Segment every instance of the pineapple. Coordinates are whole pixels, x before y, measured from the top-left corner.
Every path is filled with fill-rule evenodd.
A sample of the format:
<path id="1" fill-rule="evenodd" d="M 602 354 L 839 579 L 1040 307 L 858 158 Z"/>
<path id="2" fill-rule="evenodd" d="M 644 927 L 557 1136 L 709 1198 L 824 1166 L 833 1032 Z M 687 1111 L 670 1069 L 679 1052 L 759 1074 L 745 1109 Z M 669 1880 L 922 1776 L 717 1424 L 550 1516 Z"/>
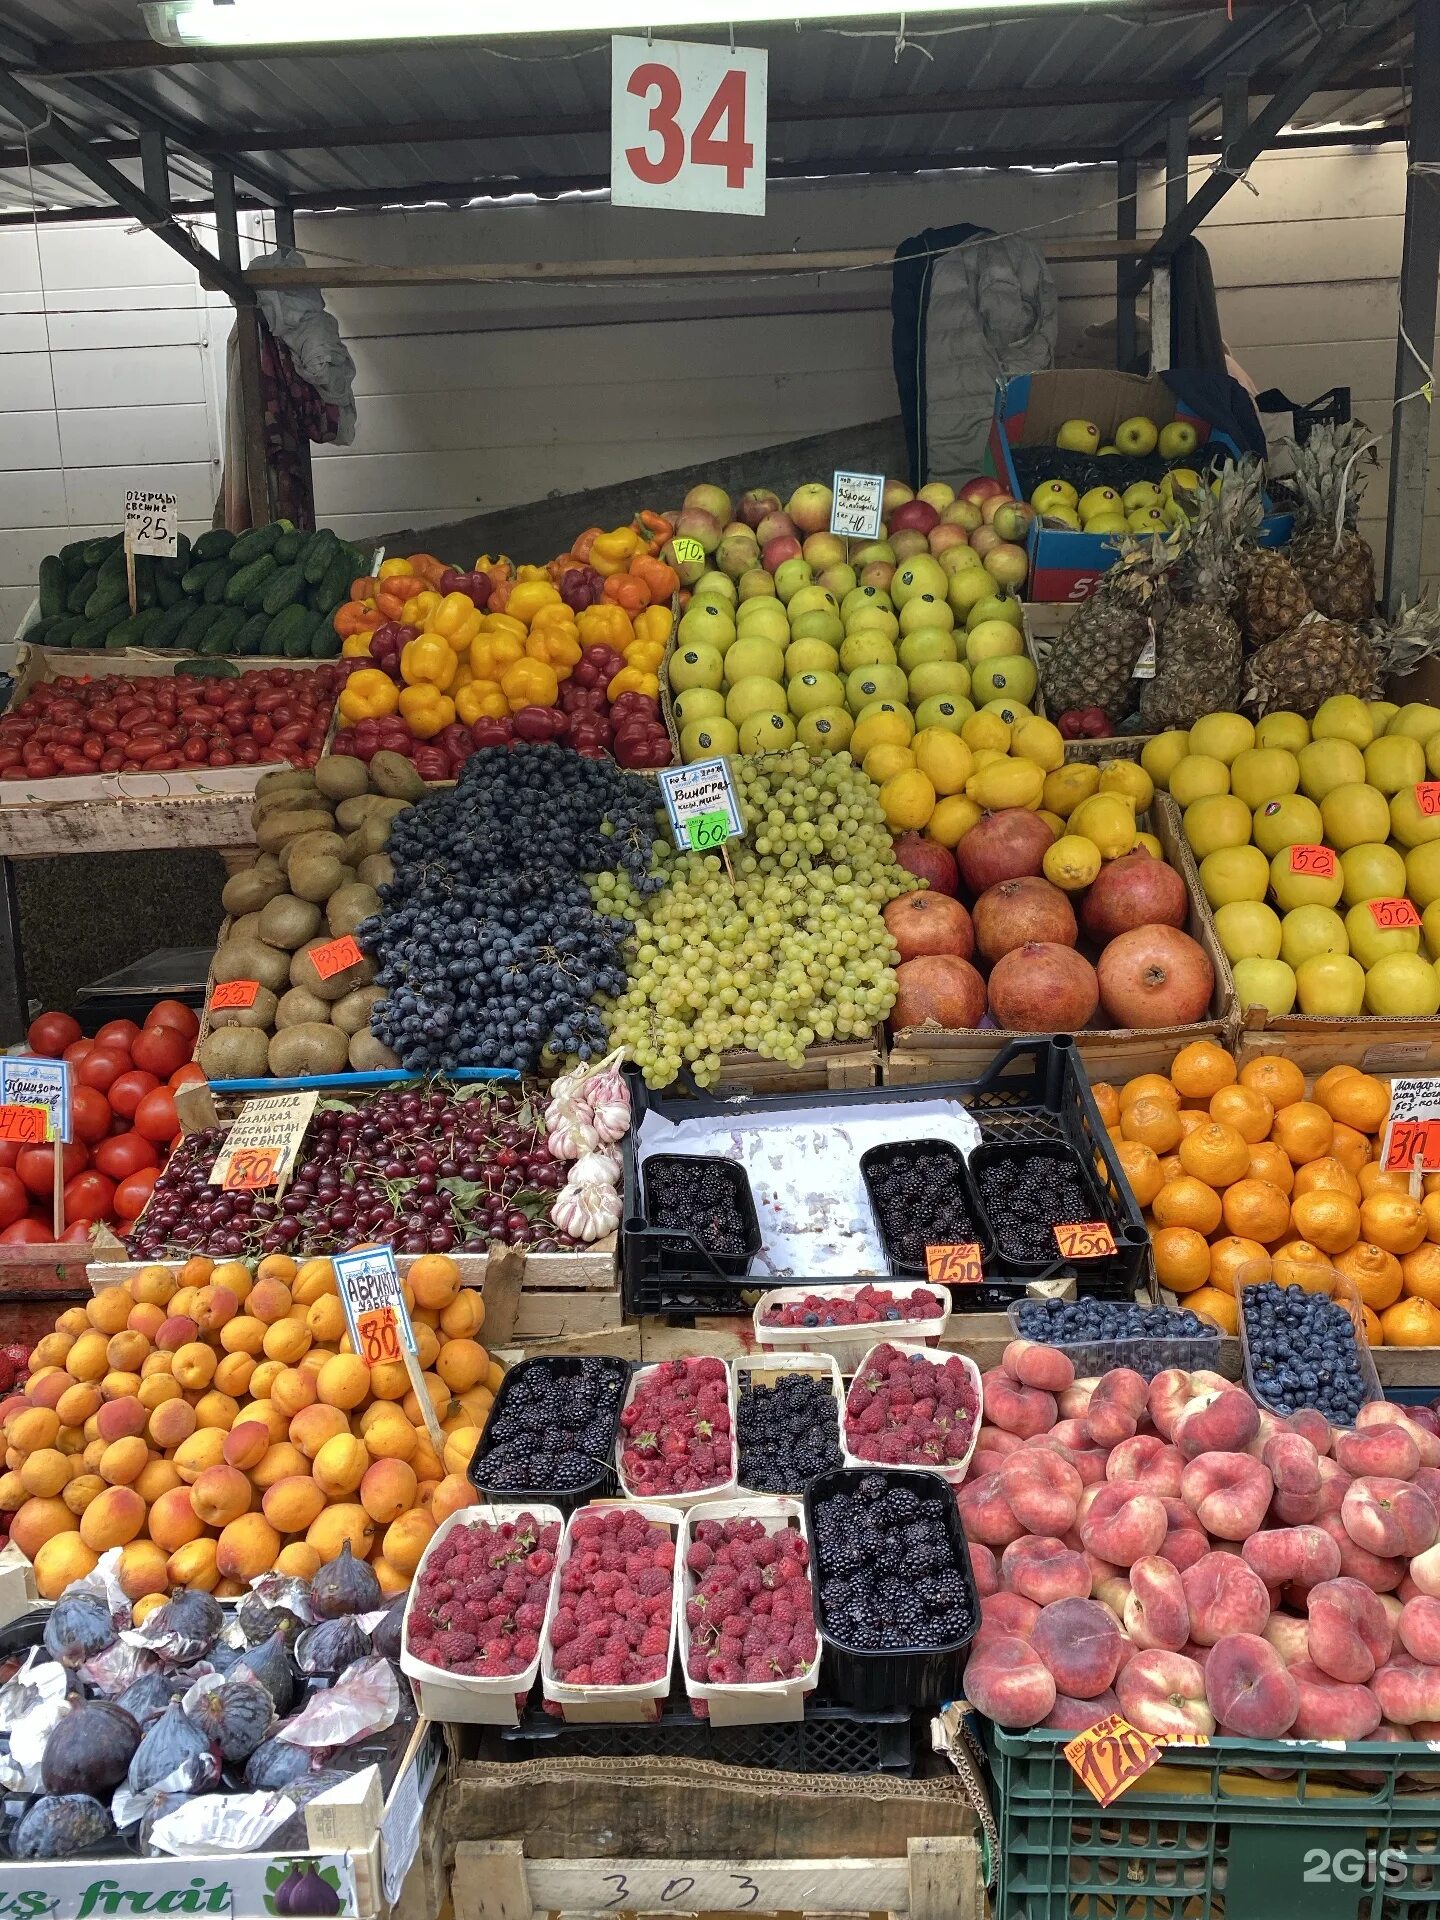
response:
<path id="1" fill-rule="evenodd" d="M 1244 636 L 1251 645 L 1257 647 L 1277 638 L 1300 623 L 1313 609 L 1304 581 L 1287 555 L 1272 549 L 1258 549 L 1243 560 L 1241 597 L 1238 611 Z"/>
<path id="2" fill-rule="evenodd" d="M 1353 421 L 1339 427 L 1316 426 L 1305 443 L 1287 442 L 1294 465 L 1293 484 L 1301 504 L 1301 529 L 1290 545 L 1289 557 L 1307 590 L 1312 606 L 1325 617 L 1342 622 L 1368 622 L 1375 614 L 1375 567 L 1373 551 L 1355 530 L 1363 482 L 1358 473 L 1360 457 L 1369 452 L 1373 463 L 1374 440 L 1362 423 Z"/>
<path id="3" fill-rule="evenodd" d="M 1381 699 L 1388 676 L 1407 674 L 1440 649 L 1440 613 L 1422 603 L 1402 611 L 1398 620 L 1388 627 L 1378 623 L 1370 629 L 1313 615 L 1251 657 L 1246 701 L 1261 713 L 1290 709 L 1311 718 L 1322 701 L 1335 694 L 1351 694 L 1366 700 Z"/>
<path id="4" fill-rule="evenodd" d="M 1240 697 L 1243 651 L 1240 630 L 1231 612 L 1238 598 L 1242 543 L 1259 518 L 1260 469 L 1257 462 L 1248 458 L 1224 469 L 1217 489 L 1193 496 L 1178 569 L 1173 602 L 1164 614 L 1158 630 L 1156 674 L 1142 689 L 1139 709 L 1145 732 L 1188 727 L 1206 713 L 1234 709 Z"/>
<path id="5" fill-rule="evenodd" d="M 1134 667 L 1155 630 L 1155 615 L 1165 603 L 1168 577 L 1178 555 L 1178 542 L 1152 536 L 1120 539 L 1120 560 L 1102 579 L 1095 593 L 1083 602 L 1051 646 L 1043 662 L 1041 676 L 1045 706 L 1053 717 L 1075 708 L 1099 707 L 1115 726 L 1132 709 L 1131 683 Z"/>

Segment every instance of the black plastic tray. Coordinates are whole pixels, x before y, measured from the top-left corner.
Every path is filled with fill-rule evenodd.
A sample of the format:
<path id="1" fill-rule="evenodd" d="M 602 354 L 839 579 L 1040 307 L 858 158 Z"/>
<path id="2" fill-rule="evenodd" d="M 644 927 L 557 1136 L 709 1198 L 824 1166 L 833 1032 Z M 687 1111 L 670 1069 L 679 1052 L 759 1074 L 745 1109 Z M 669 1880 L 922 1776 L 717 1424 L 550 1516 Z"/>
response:
<path id="1" fill-rule="evenodd" d="M 874 1170 L 919 1148 L 940 1156 L 950 1163 L 954 1182 L 961 1189 L 973 1229 L 964 1239 L 973 1239 L 980 1244 L 982 1267 L 993 1263 L 993 1252 L 976 1196 L 967 1175 L 965 1156 L 951 1141 L 932 1138 L 918 1138 L 914 1140 L 886 1143 L 867 1150 L 861 1155 L 859 1165 L 877 1230 L 892 1274 L 925 1278 L 925 1262 L 905 1261 L 897 1256 L 876 1202 L 872 1179 Z M 964 1289 L 952 1289 L 952 1297 Z"/>
<path id="2" fill-rule="evenodd" d="M 745 1169 L 736 1162 L 714 1155 L 655 1154 L 647 1157 L 638 1168 L 640 1214 L 636 1220 L 626 1220 L 626 1234 L 648 1242 L 662 1274 L 707 1277 L 744 1277 L 761 1246 L 761 1237 L 753 1195 Z M 658 1225 L 651 1220 L 645 1189 L 647 1176 L 653 1169 L 670 1166 L 718 1169 L 732 1191 L 744 1222 L 746 1249 L 743 1255 L 712 1254 L 696 1235 L 679 1225 Z M 673 1242 L 687 1243 L 692 1250 L 688 1258 L 678 1254 Z"/>
<path id="3" fill-rule="evenodd" d="M 921 1470 L 869 1466 L 858 1469 L 842 1469 L 811 1482 L 804 1493 L 806 1526 L 816 1564 L 814 1583 L 816 1620 L 823 1646 L 823 1668 L 830 1693 L 857 1708 L 870 1710 L 899 1705 L 934 1707 L 960 1694 L 968 1648 L 980 1624 L 980 1599 L 953 1489 L 942 1476 Z M 815 1510 L 829 1493 L 850 1491 L 861 1479 L 880 1473 L 888 1489 L 905 1484 L 926 1495 L 938 1494 L 945 1503 L 947 1530 L 970 1598 L 974 1627 L 963 1639 L 940 1647 L 909 1651 L 856 1649 L 836 1639 L 827 1628 L 821 1591 L 821 1569 Z"/>
<path id="4" fill-rule="evenodd" d="M 987 1239 L 995 1249 L 995 1259 L 1012 1272 L 1032 1277 L 1052 1275 L 1072 1263 L 1080 1272 L 1088 1265 L 1103 1266 L 1107 1261 L 1066 1263 L 1057 1250 L 1053 1258 L 1040 1261 L 1023 1261 L 1003 1253 L 1001 1235 L 985 1203 L 979 1172 L 987 1165 L 1001 1162 L 1019 1151 L 1069 1166 L 1078 1172 L 1094 1206 L 1094 1211 L 1087 1218 L 1104 1219 L 1106 1215 L 1099 1193 L 1082 1156 L 1067 1142 L 984 1142 L 971 1153 L 969 1170 L 977 1211 Z"/>
<path id="5" fill-rule="evenodd" d="M 538 1502 L 555 1506 L 566 1518 L 579 1507 L 595 1500 L 616 1497 L 620 1488 L 615 1465 L 615 1447 L 631 1362 L 609 1355 L 594 1356 L 606 1370 L 612 1369 L 619 1383 L 606 1461 L 593 1479 L 576 1488 L 565 1490 L 546 1488 L 511 1489 L 487 1488 L 484 1471 L 485 1461 L 505 1405 L 517 1379 L 529 1369 L 544 1368 L 560 1376 L 578 1373 L 583 1356 L 557 1355 L 524 1359 L 508 1369 L 495 1397 L 486 1425 L 467 1468 L 467 1479 L 483 1495 L 508 1503 Z"/>

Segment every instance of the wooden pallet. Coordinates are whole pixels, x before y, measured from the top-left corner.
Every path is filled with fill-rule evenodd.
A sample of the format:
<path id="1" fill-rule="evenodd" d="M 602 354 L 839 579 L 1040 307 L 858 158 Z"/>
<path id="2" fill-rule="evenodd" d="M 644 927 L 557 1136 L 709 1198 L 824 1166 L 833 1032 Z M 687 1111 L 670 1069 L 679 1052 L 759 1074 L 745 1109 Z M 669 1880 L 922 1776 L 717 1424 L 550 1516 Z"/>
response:
<path id="1" fill-rule="evenodd" d="M 451 1888 L 455 1920 L 535 1920 L 549 1913 L 570 1920 L 599 1920 L 599 1915 L 678 1915 L 720 1920 L 732 1915 L 804 1914 L 808 1920 L 887 1914 L 902 1920 L 979 1920 L 986 1910 L 975 1837 L 911 1837 L 904 1855 L 825 1859 L 635 1858 L 527 1858 L 520 1841 L 460 1842 L 456 1847 Z"/>

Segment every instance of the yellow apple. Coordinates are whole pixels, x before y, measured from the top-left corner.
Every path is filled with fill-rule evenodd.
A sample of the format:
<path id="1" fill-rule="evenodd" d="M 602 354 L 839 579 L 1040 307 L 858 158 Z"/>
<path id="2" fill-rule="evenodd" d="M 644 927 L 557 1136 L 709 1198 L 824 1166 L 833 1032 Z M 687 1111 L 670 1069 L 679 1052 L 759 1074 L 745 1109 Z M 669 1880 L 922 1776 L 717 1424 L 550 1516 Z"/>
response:
<path id="1" fill-rule="evenodd" d="M 1415 738 L 1423 744 L 1434 734 L 1440 731 L 1440 708 L 1427 703 L 1416 702 L 1402 705 L 1392 718 L 1386 730 L 1389 735 L 1405 735 Z"/>
<path id="2" fill-rule="evenodd" d="M 1440 842 L 1431 841 L 1411 849 L 1404 855 L 1404 885 L 1393 889 L 1393 894 L 1403 894 L 1411 899 L 1424 913 L 1432 902 L 1440 900 Z"/>
<path id="3" fill-rule="evenodd" d="M 1302 1015 L 1347 1018 L 1361 1012 L 1365 996 L 1365 973 L 1357 961 L 1345 954 L 1332 952 L 1312 955 L 1295 968 L 1298 1001 Z"/>
<path id="4" fill-rule="evenodd" d="M 1169 792 L 1181 809 L 1208 795 L 1229 793 L 1229 769 L 1226 763 L 1210 755 L 1188 753 L 1174 765 L 1170 776 Z"/>
<path id="5" fill-rule="evenodd" d="M 1095 453 L 1101 442 L 1100 428 L 1095 423 L 1082 419 L 1071 419 L 1063 423 L 1056 435 L 1055 445 L 1060 449 L 1085 453 Z"/>
<path id="6" fill-rule="evenodd" d="M 1372 898 L 1390 898 L 1404 895 L 1407 890 L 1406 864 L 1401 855 L 1385 842 L 1365 842 L 1346 849 L 1340 856 L 1343 883 L 1342 892 L 1347 907 Z"/>
<path id="7" fill-rule="evenodd" d="M 1247 717 L 1232 711 L 1218 711 L 1204 716 L 1189 729 L 1190 751 L 1195 754 L 1210 755 L 1230 766 L 1240 753 L 1254 746 L 1255 728 Z"/>
<path id="8" fill-rule="evenodd" d="M 1297 844 L 1320 844 L 1323 840 L 1323 823 L 1320 808 L 1301 794 L 1292 794 L 1268 802 L 1255 810 L 1252 823 L 1252 836 L 1255 844 L 1271 858 L 1283 848 Z"/>
<path id="9" fill-rule="evenodd" d="M 1256 724 L 1256 748 L 1278 748 L 1296 754 L 1311 740 L 1309 724 L 1301 714 L 1279 709 L 1261 718 Z"/>
<path id="10" fill-rule="evenodd" d="M 1185 835 L 1196 858 L 1202 860 L 1215 851 L 1249 845 L 1251 835 L 1251 810 L 1235 793 L 1204 796 L 1185 809 L 1183 821 Z"/>
<path id="11" fill-rule="evenodd" d="M 1382 928 L 1377 924 L 1369 903 L 1362 903 L 1351 907 L 1344 918 L 1351 953 L 1367 970 L 1388 954 L 1417 954 L 1420 946 L 1420 929 L 1412 927 Z"/>
<path id="12" fill-rule="evenodd" d="M 1341 739 L 1312 740 L 1296 754 L 1301 790 L 1312 801 L 1321 802 L 1327 793 L 1338 786 L 1363 782 L 1365 778 L 1365 761 L 1361 750 L 1351 742 Z"/>
<path id="13" fill-rule="evenodd" d="M 1286 846 L 1274 855 L 1269 868 L 1271 889 L 1282 911 L 1286 912 L 1308 906 L 1334 907 L 1341 897 L 1343 883 L 1338 861 L 1333 875 L 1328 876 L 1311 872 L 1295 872 L 1292 867 L 1291 848 Z"/>
<path id="14" fill-rule="evenodd" d="M 1270 882 L 1270 864 L 1257 847 L 1244 846 L 1224 849 L 1204 857 L 1199 866 L 1199 878 L 1207 900 L 1213 908 L 1241 901 L 1263 902 Z"/>
<path id="15" fill-rule="evenodd" d="M 1171 729 L 1156 735 L 1146 742 L 1141 754 L 1141 764 L 1158 788 L 1168 791 L 1171 776 L 1175 767 L 1188 751 L 1188 732 L 1180 729 Z"/>
<path id="16" fill-rule="evenodd" d="M 1232 962 L 1251 957 L 1272 960 L 1279 958 L 1282 931 L 1280 918 L 1271 908 L 1261 902 L 1237 901 L 1221 907 L 1214 914 L 1215 929 L 1222 947 Z"/>
<path id="17" fill-rule="evenodd" d="M 1374 737 L 1374 725 L 1365 702 L 1355 695 L 1335 695 L 1322 702 L 1311 722 L 1311 739 L 1338 738 L 1348 740 L 1363 750 Z"/>
<path id="18" fill-rule="evenodd" d="M 1292 1011 L 1296 995 L 1296 978 L 1293 970 L 1282 961 L 1257 958 L 1245 958 L 1234 963 L 1232 970 L 1240 1006 L 1261 1006 L 1277 1018 Z"/>
<path id="19" fill-rule="evenodd" d="M 1348 955 L 1348 939 L 1343 921 L 1334 910 L 1318 905 L 1300 906 L 1282 917 L 1281 957 L 1290 965 L 1298 969 L 1306 960 L 1318 955 Z"/>
<path id="20" fill-rule="evenodd" d="M 1414 1018 L 1431 1018 L 1440 1010 L 1440 976 L 1432 962 L 1416 953 L 1390 953 L 1369 968 L 1365 978 L 1364 1005 L 1367 1012 L 1380 1016 Z"/>
<path id="21" fill-rule="evenodd" d="M 1161 427 L 1158 438 L 1158 450 L 1162 459 L 1169 461 L 1186 458 L 1194 452 L 1199 443 L 1198 431 L 1189 421 L 1176 419 Z"/>
<path id="22" fill-rule="evenodd" d="M 1159 438 L 1159 432 L 1155 424 L 1145 416 L 1132 416 L 1119 423 L 1114 431 L 1113 444 L 1116 450 L 1132 457 L 1144 457 L 1155 451 Z"/>
<path id="23" fill-rule="evenodd" d="M 1231 794 L 1238 796 L 1250 810 L 1272 799 L 1296 792 L 1299 785 L 1299 767 L 1295 755 L 1282 749 L 1254 747 L 1243 750 L 1230 762 Z"/>
<path id="24" fill-rule="evenodd" d="M 1353 782 L 1332 788 L 1320 803 L 1325 842 L 1340 851 L 1362 844 L 1386 839 L 1389 823 L 1389 808 L 1385 795 L 1366 782 Z"/>

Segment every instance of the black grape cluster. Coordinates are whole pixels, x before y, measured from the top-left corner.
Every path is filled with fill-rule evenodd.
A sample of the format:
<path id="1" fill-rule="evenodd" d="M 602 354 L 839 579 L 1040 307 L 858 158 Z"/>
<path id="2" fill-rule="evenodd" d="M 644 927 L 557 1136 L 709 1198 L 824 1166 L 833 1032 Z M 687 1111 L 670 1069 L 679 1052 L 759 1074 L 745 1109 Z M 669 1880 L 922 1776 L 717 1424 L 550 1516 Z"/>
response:
<path id="1" fill-rule="evenodd" d="M 606 1030 L 594 997 L 617 994 L 626 986 L 622 947 L 632 923 L 595 910 L 585 876 L 622 870 L 642 893 L 661 884 L 648 873 L 657 828 L 655 783 L 553 744 L 521 744 L 480 750 L 465 764 L 456 788 L 431 794 L 396 819 L 387 848 L 396 874 L 380 891 L 385 909 L 356 935 L 379 960 L 377 983 L 387 991 L 372 1013 L 372 1029 L 410 1071 L 429 1072 L 488 1065 L 533 1070 L 543 1053 L 584 1058 L 605 1050 Z"/>

